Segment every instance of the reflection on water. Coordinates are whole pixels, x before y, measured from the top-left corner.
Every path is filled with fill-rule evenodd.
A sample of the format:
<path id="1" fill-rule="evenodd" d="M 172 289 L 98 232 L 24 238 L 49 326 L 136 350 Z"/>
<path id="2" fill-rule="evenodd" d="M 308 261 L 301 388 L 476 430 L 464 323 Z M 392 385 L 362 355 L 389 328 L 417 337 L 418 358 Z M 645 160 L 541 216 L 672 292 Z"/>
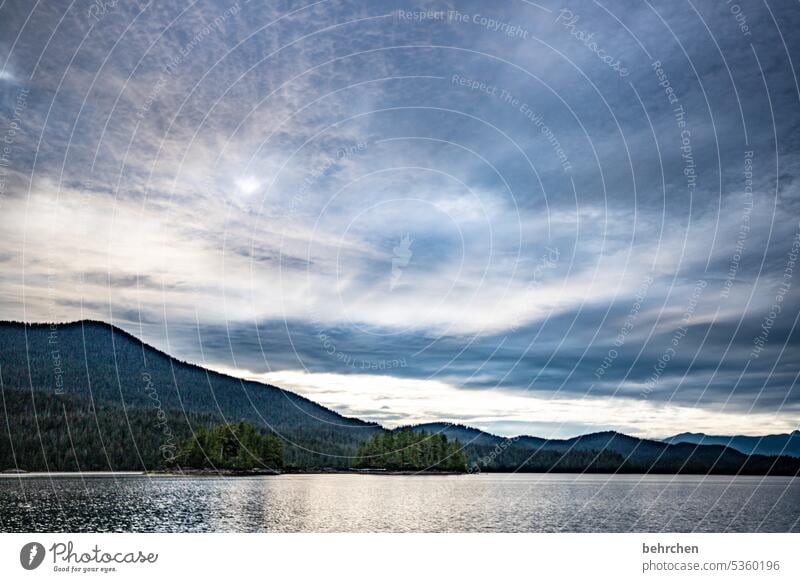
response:
<path id="1" fill-rule="evenodd" d="M 529 475 L 507 474 L 448 476 L 386 476 L 344 475 L 292 475 L 232 478 L 146 476 L 27 478 L 0 478 L 0 531 L 98 532 L 113 531 L 163 532 L 213 531 L 344 532 L 442 532 L 667 531 L 800 531 L 800 478 L 597 475 Z"/>

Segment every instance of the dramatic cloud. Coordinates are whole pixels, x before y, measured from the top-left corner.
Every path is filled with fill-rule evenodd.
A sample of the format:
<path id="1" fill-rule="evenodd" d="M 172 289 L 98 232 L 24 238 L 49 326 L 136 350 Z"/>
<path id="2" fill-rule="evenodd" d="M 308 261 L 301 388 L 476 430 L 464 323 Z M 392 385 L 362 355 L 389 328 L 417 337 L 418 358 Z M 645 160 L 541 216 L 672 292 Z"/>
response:
<path id="1" fill-rule="evenodd" d="M 800 153 L 797 10 L 777 5 L 744 6 L 738 18 L 726 4 L 621 4 L 530 2 L 315 3 L 286 9 L 254 2 L 223 0 L 182 4 L 77 2 L 65 7 L 0 6 L 0 266 L 0 318 L 42 321 L 96 318 L 112 322 L 183 358 L 290 387 L 340 411 L 393 425 L 440 418 L 474 424 L 496 432 L 566 434 L 602 427 L 658 436 L 681 430 L 768 432 L 795 428 L 800 420 L 797 275 Z"/>

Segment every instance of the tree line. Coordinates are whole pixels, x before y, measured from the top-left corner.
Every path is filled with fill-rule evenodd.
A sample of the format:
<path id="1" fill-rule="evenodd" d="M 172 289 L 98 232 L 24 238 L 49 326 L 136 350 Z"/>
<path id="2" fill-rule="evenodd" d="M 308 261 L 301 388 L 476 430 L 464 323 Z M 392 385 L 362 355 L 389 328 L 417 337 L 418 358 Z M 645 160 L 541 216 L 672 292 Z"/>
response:
<path id="1" fill-rule="evenodd" d="M 181 468 L 198 468 L 240 470 L 248 470 L 257 469 L 278 471 L 284 467 L 282 440 L 273 434 L 260 431 L 255 427 L 243 421 L 235 424 L 223 424 L 212 427 L 200 426 L 191 437 L 187 438 L 173 461 L 174 465 Z"/>
<path id="2" fill-rule="evenodd" d="M 800 470 L 800 458 L 747 455 L 716 445 L 676 445 L 653 451 L 645 448 L 628 456 L 606 449 L 549 450 L 510 442 L 506 448 L 471 443 L 463 447 L 458 440 L 448 440 L 445 435 L 407 430 L 380 430 L 354 447 L 321 431 L 280 431 L 280 435 L 246 420 L 231 423 L 216 415 L 140 406 L 124 408 L 106 401 L 93 401 L 75 396 L 49 394 L 39 391 L 5 389 L 0 389 L 0 471 L 19 469 L 30 471 L 160 470 L 181 467 L 185 468 L 234 470 L 269 469 L 313 470 L 318 468 L 345 469 L 350 468 L 407 471 L 459 471 L 478 472 L 507 471 L 538 472 L 663 473 L 778 475 L 797 475 Z"/>
<path id="3" fill-rule="evenodd" d="M 214 416 L 139 408 L 123 409 L 103 403 L 94 403 L 73 397 L 10 389 L 0 390 L 0 471 L 14 470 L 35 471 L 85 471 L 132 470 L 147 471 L 181 468 L 211 468 L 237 470 L 256 469 L 280 470 L 284 465 L 282 440 L 275 435 L 243 421 L 236 423 L 220 423 Z"/>

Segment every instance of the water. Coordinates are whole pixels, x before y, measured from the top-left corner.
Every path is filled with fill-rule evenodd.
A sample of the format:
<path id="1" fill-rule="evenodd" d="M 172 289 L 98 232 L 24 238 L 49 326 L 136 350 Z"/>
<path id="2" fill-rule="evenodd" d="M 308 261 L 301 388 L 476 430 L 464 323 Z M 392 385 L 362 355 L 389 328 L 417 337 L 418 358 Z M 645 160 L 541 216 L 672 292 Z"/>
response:
<path id="1" fill-rule="evenodd" d="M 146 532 L 518 532 L 594 531 L 598 532 L 653 531 L 689 532 L 756 531 L 782 532 L 800 531 L 800 478 L 771 477 L 507 474 L 448 476 L 388 476 L 335 474 L 255 477 L 83 476 L 0 478 L 0 531 L 83 532 L 129 531 Z"/>

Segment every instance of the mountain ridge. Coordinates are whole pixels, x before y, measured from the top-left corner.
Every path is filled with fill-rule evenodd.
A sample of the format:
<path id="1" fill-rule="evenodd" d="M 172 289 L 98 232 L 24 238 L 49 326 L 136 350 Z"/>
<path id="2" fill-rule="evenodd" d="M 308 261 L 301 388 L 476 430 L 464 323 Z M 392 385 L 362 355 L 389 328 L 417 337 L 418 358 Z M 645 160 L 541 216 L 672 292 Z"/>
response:
<path id="1" fill-rule="evenodd" d="M 36 411 L 35 400 L 59 394 L 59 379 L 62 393 L 86 403 L 69 405 L 95 415 L 100 404 L 104 414 L 127 419 L 129 410 L 169 411 L 171 422 L 203 423 L 247 420 L 274 432 L 288 444 L 288 464 L 298 467 L 349 467 L 356 449 L 373 434 L 388 430 L 378 424 L 344 416 L 291 391 L 261 382 L 234 377 L 174 357 L 150 345 L 120 327 L 92 319 L 61 324 L 0 322 L 0 379 L 4 391 L 12 389 L 27 391 Z M 527 435 L 503 437 L 461 424 L 438 422 L 405 427 L 424 432 L 441 433 L 467 448 L 472 465 L 487 470 L 549 470 L 612 472 L 726 472 L 746 471 L 755 474 L 769 473 L 778 464 L 782 474 L 797 474 L 800 462 L 757 455 L 749 457 L 734 449 L 717 444 L 670 443 L 638 438 L 611 430 L 585 434 L 567 439 L 548 439 Z M 22 427 L 31 407 L 18 403 L 16 420 Z M 54 361 L 52 336 L 55 331 L 58 359 Z M 49 410 L 58 410 L 51 401 Z"/>
<path id="2" fill-rule="evenodd" d="M 77 397 L 93 403 L 114 406 L 124 411 L 130 408 L 150 410 L 174 410 L 187 417 L 193 413 L 220 422 L 246 420 L 269 429 L 293 445 L 289 455 L 308 463 L 316 456 L 315 465 L 338 465 L 347 461 L 355 447 L 374 432 L 384 430 L 379 425 L 342 415 L 298 394 L 267 384 L 229 376 L 176 358 L 150 345 L 112 324 L 90 320 L 82 320 L 63 324 L 0 322 L 0 379 L 4 388 L 21 388 L 36 393 Z"/>
<path id="3" fill-rule="evenodd" d="M 745 435 L 711 435 L 703 433 L 685 432 L 662 439 L 662 441 L 672 444 L 686 443 L 706 445 L 723 445 L 745 454 L 780 455 L 786 455 L 794 457 L 800 457 L 800 430 L 795 430 L 790 433 L 780 433 L 757 436 Z"/>

